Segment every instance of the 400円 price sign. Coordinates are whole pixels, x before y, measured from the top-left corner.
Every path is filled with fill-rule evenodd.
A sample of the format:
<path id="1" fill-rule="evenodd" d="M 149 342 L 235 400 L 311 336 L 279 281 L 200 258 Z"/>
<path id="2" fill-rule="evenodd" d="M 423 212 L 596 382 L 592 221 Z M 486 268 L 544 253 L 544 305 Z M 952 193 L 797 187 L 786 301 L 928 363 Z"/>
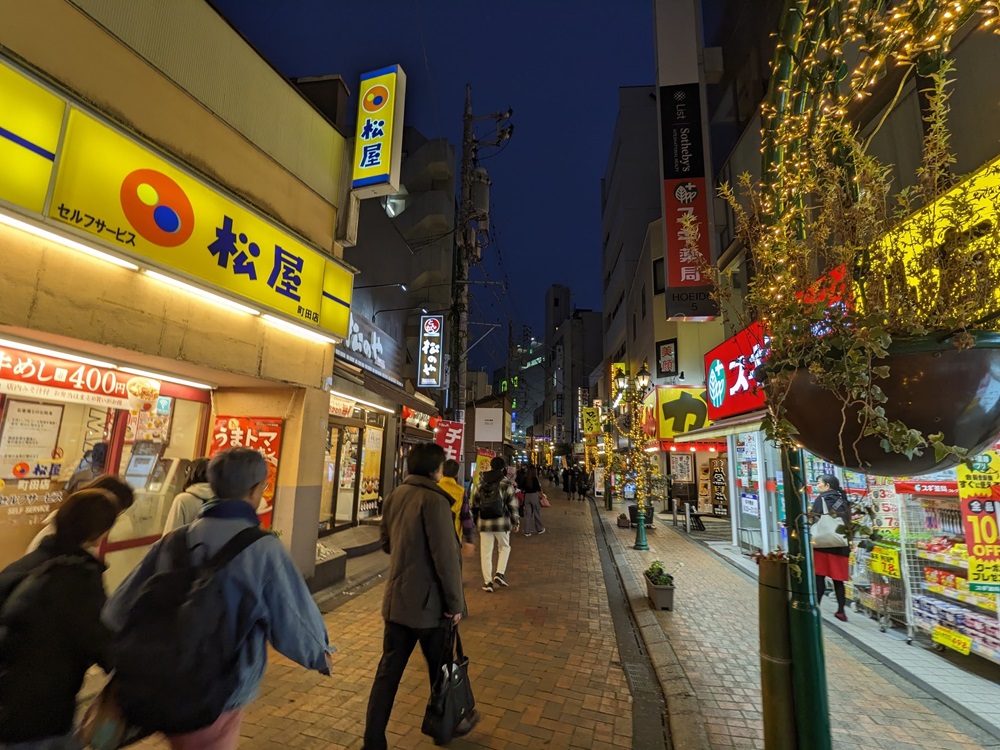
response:
<path id="1" fill-rule="evenodd" d="M 971 592 L 990 593 L 1000 593 L 1000 530 L 998 526 L 997 511 L 1000 506 L 1000 455 L 991 450 L 973 458 L 969 463 L 960 464 L 957 471 L 960 502 L 969 559 L 969 588 Z"/>

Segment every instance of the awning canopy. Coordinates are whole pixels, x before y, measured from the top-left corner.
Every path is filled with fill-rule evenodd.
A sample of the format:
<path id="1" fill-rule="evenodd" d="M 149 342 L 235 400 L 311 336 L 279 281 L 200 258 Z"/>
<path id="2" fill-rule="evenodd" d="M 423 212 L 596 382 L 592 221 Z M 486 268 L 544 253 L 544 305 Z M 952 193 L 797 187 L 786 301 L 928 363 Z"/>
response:
<path id="1" fill-rule="evenodd" d="M 434 403 L 421 394 L 412 394 L 403 389 L 364 371 L 363 376 L 365 388 L 374 393 L 421 413 L 428 414 L 432 416 L 436 415 L 438 410 Z"/>
<path id="2" fill-rule="evenodd" d="M 675 435 L 673 440 L 678 443 L 684 443 L 701 442 L 722 439 L 730 435 L 741 433 L 755 432 L 761 429 L 763 420 L 767 417 L 767 413 L 764 409 L 720 420 L 707 427 Z"/>

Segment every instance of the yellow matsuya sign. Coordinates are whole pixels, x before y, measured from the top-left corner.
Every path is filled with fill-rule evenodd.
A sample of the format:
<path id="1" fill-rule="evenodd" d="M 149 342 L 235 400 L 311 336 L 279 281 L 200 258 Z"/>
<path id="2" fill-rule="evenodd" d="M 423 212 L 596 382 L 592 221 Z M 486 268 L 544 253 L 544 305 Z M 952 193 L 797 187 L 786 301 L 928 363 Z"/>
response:
<path id="1" fill-rule="evenodd" d="M 402 149 L 403 115 L 406 77 L 400 66 L 395 65 L 367 73 L 361 76 L 352 177 L 352 188 L 362 197 L 374 197 L 398 192 Z"/>

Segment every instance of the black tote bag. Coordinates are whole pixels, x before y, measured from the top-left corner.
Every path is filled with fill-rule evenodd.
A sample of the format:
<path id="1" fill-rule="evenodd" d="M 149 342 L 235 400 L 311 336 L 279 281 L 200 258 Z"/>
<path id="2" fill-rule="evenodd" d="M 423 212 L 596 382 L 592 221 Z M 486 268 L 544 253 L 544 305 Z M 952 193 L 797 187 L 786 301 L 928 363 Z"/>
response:
<path id="1" fill-rule="evenodd" d="M 430 698 L 426 708 L 421 731 L 432 738 L 438 746 L 446 744 L 455 737 L 468 733 L 469 728 L 455 732 L 462 720 L 473 717 L 475 702 L 468 674 L 469 660 L 464 654 L 460 637 L 456 627 L 451 627 L 446 646 L 447 650 L 442 656 L 442 665 L 435 679 Z"/>

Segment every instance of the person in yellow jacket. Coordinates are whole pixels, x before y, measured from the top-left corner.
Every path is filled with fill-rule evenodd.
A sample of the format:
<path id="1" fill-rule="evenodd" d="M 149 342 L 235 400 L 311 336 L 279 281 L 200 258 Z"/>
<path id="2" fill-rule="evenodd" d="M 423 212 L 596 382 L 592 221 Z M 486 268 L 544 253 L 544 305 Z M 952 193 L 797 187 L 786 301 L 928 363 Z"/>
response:
<path id="1" fill-rule="evenodd" d="M 457 536 L 464 545 L 472 545 L 472 529 L 473 525 L 471 512 L 467 508 L 464 488 L 457 480 L 460 466 L 457 461 L 448 458 L 443 465 L 443 475 L 438 485 L 452 498 L 452 510 Z M 463 547 L 467 553 L 468 548 Z"/>

